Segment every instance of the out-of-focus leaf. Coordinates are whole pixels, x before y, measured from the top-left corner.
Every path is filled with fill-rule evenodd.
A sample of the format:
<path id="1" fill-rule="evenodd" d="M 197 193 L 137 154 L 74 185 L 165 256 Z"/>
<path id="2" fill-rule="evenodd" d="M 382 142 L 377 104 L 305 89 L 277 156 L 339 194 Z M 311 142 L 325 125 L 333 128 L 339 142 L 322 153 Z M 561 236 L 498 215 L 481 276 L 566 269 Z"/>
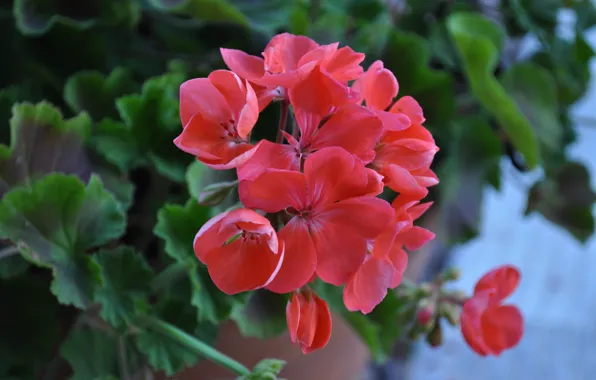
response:
<path id="1" fill-rule="evenodd" d="M 188 190 L 192 197 L 198 200 L 201 200 L 206 190 L 209 190 L 209 186 L 226 183 L 233 184 L 236 179 L 236 174 L 234 170 L 215 170 L 208 167 L 200 161 L 196 160 L 188 167 L 186 173 L 186 179 Z M 223 201 L 219 203 L 218 207 L 216 209 L 217 211 L 224 210 L 230 207 L 236 202 L 238 201 L 238 195 L 233 193 L 227 195 Z"/>
<path id="2" fill-rule="evenodd" d="M 0 145 L 0 195 L 16 185 L 29 185 L 33 180 L 38 179 L 49 173 L 58 172 L 76 175 L 86 182 L 91 174 L 91 168 L 84 150 L 84 141 L 89 136 L 91 129 L 91 121 L 88 115 L 84 113 L 68 120 L 64 120 L 59 110 L 55 108 L 45 101 L 36 105 L 25 103 L 18 104 L 13 107 L 13 115 L 10 122 L 11 132 L 11 146 Z"/>
<path id="3" fill-rule="evenodd" d="M 48 283 L 38 276 L 23 276 L 6 280 L 0 280 L 0 297 L 2 305 L 2 313 L 0 313 L 0 361 L 10 369 L 13 374 L 19 373 L 18 379 L 30 379 L 39 378 L 39 372 L 51 357 L 53 350 L 59 339 L 60 329 L 58 304 L 48 288 Z"/>
<path id="4" fill-rule="evenodd" d="M 596 25 L 596 6 L 592 1 L 588 0 L 580 0 L 574 2 L 573 6 L 573 10 L 575 11 L 577 19 L 576 24 L 576 30 L 581 33 L 592 26 Z"/>
<path id="5" fill-rule="evenodd" d="M 399 316 L 403 311 L 405 305 L 403 300 L 399 299 L 392 291 L 386 297 L 370 314 L 366 315 L 356 312 L 349 312 L 345 307 L 343 303 L 342 292 L 342 287 L 338 287 L 327 284 L 317 280 L 315 283 L 315 289 L 317 294 L 326 301 L 334 312 L 342 316 L 345 320 L 358 334 L 363 341 L 368 347 L 374 360 L 378 362 L 385 361 L 389 356 L 394 343 L 396 343 L 402 333 L 401 326 L 396 326 L 397 320 Z"/>
<path id="6" fill-rule="evenodd" d="M 533 185 L 529 194 L 525 215 L 536 211 L 552 222 L 564 228 L 579 241 L 585 243 L 593 235 L 595 228 L 595 222 L 592 209 L 596 199 L 596 194 L 591 187 L 589 173 L 583 164 L 575 162 L 568 162 L 556 170 L 551 177 L 547 177 Z"/>
<path id="7" fill-rule="evenodd" d="M 241 303 L 236 304 L 232 312 L 231 317 L 236 323 L 243 336 L 254 337 L 262 339 L 274 337 L 279 335 L 286 331 L 287 327 L 286 314 L 287 297 L 264 290 L 259 290 L 252 293 L 245 304 Z"/>
<path id="8" fill-rule="evenodd" d="M 98 151 L 109 161 L 124 171 L 130 170 L 144 163 L 151 163 L 159 173 L 173 180 L 183 182 L 185 175 L 186 167 L 191 162 L 192 157 L 176 148 L 172 141 L 179 134 L 181 129 L 178 112 L 178 102 L 177 98 L 180 84 L 185 80 L 183 75 L 176 72 L 149 79 L 144 84 L 141 94 L 128 95 L 117 99 L 116 105 L 123 122 L 118 122 L 108 119 L 99 124 L 97 134 L 94 140 Z"/>
<path id="9" fill-rule="evenodd" d="M 73 305 L 84 309 L 89 303 L 96 285 L 100 280 L 99 268 L 84 251 L 106 243 L 122 234 L 126 226 L 125 215 L 121 207 L 111 194 L 104 189 L 101 182 L 97 176 L 92 176 L 87 187 L 75 177 L 61 174 L 51 174 L 36 182 L 29 188 L 17 188 L 7 193 L 0 204 L 0 236 L 23 246 L 22 252 L 29 260 L 38 265 L 51 268 L 54 275 L 51 289 L 61 303 Z"/>
<path id="10" fill-rule="evenodd" d="M 452 78 L 447 72 L 433 70 L 429 67 L 430 51 L 426 40 L 414 34 L 394 31 L 389 37 L 383 57 L 385 67 L 393 71 L 400 85 L 399 96 L 411 95 L 422 105 L 428 125 L 441 126 L 450 121 L 455 113 L 455 90 Z"/>
<path id="11" fill-rule="evenodd" d="M 282 360 L 274 359 L 264 359 L 256 364 L 251 373 L 251 374 L 238 377 L 237 380 L 277 380 L 279 374 L 286 364 L 286 362 Z"/>
<path id="12" fill-rule="evenodd" d="M 153 275 L 152 271 L 140 253 L 136 251 L 131 247 L 121 246 L 113 250 L 103 250 L 93 256 L 93 260 L 99 265 L 102 280 L 101 286 L 96 289 L 95 300 L 102 305 L 100 314 L 104 320 L 117 328 L 133 321 L 140 302 L 145 302 L 149 294 L 151 282 Z"/>
<path id="13" fill-rule="evenodd" d="M 225 22 L 235 23 L 246 26 L 250 24 L 246 16 L 241 13 L 230 1 L 222 0 L 149 0 L 150 4 L 159 9 L 178 14 L 185 14 L 190 15 L 202 21 Z"/>
<path id="14" fill-rule="evenodd" d="M 70 334 L 68 338 L 61 347 L 61 354 L 69 363 L 73 370 L 72 380 L 86 380 L 106 376 L 115 376 L 119 374 L 118 361 L 118 350 L 116 337 L 102 331 L 94 330 L 75 330 Z"/>
<path id="15" fill-rule="evenodd" d="M 487 117 L 483 115 L 477 115 L 454 121 L 450 127 L 451 144 L 447 148 L 451 153 L 438 169 L 438 176 L 442 178 L 440 192 L 440 204 L 442 208 L 443 223 L 450 240 L 455 242 L 464 241 L 477 235 L 480 219 L 481 202 L 485 184 L 489 181 L 494 170 L 498 169 L 500 158 L 502 154 L 502 143 L 488 123 Z"/>
<path id="16" fill-rule="evenodd" d="M 544 41 L 548 35 L 553 35 L 557 24 L 557 15 L 563 4 L 563 0 L 503 0 L 500 5 L 501 10 L 504 14 L 507 22 L 513 32 L 520 30 L 534 34 L 540 39 Z"/>
<path id="17" fill-rule="evenodd" d="M 152 367 L 163 370 L 169 376 L 180 371 L 184 368 L 197 364 L 202 358 L 192 350 L 176 341 L 168 334 L 164 334 L 162 330 L 149 327 L 145 329 L 135 337 L 137 347 L 147 358 Z M 195 337 L 208 344 L 213 344 L 218 326 L 208 323 L 198 323 L 195 309 L 188 303 L 188 286 L 182 290 L 181 298 L 169 293 L 167 297 L 163 297 L 151 313 L 161 320 Z"/>
<path id="18" fill-rule="evenodd" d="M 370 20 L 363 22 L 361 26 L 356 28 L 357 32 L 349 44 L 352 48 L 356 51 L 375 56 L 379 56 L 385 47 L 389 38 L 389 35 L 393 28 L 390 17 L 388 13 L 382 13 L 371 22 Z"/>
<path id="19" fill-rule="evenodd" d="M 460 56 L 464 64 L 465 72 L 472 91 L 486 109 L 492 113 L 517 150 L 523 154 L 527 166 L 531 169 L 535 168 L 540 162 L 540 153 L 538 140 L 528 121 L 519 108 L 493 75 L 505 37 L 504 31 L 496 24 L 486 17 L 472 13 L 463 12 L 450 15 L 447 23 L 447 28 L 457 47 Z"/>
<path id="20" fill-rule="evenodd" d="M 501 79 L 502 84 L 509 94 L 515 101 L 521 111 L 529 121 L 540 143 L 544 161 L 553 154 L 559 154 L 562 150 L 563 128 L 559 120 L 559 106 L 557 98 L 557 90 L 555 81 L 548 71 L 538 65 L 528 62 L 515 64 L 504 73 Z"/>
<path id="21" fill-rule="evenodd" d="M 15 0 L 13 10 L 19 30 L 24 34 L 34 36 L 46 33 L 53 25 L 58 23 L 75 26 L 81 29 L 87 29 L 99 24 L 108 25 L 123 24 L 133 26 L 138 20 L 140 12 L 139 2 L 132 0 L 109 0 L 80 2 L 75 0 Z"/>
<path id="22" fill-rule="evenodd" d="M 224 294 L 212 283 L 207 270 L 194 255 L 193 246 L 194 237 L 201 227 L 212 216 L 209 208 L 200 205 L 192 198 L 185 206 L 175 205 L 166 205 L 158 212 L 158 221 L 154 229 L 154 234 L 164 240 L 166 253 L 176 261 L 187 269 L 192 288 L 192 293 L 190 301 L 198 310 L 198 320 L 217 323 L 228 318 L 236 304 L 243 299 L 242 295 L 232 297 Z"/>
<path id="23" fill-rule="evenodd" d="M 74 112 L 86 111 L 94 120 L 98 121 L 106 117 L 115 119 L 119 116 L 115 105 L 115 101 L 118 97 L 135 92 L 138 88 L 137 84 L 133 81 L 128 70 L 121 68 L 116 68 L 108 76 L 96 71 L 81 71 L 70 77 L 66 83 L 64 89 L 64 97 L 66 102 Z"/>
<path id="24" fill-rule="evenodd" d="M 581 98 L 586 92 L 590 77 L 589 65 L 589 61 L 594 55 L 594 51 L 579 33 L 573 42 L 566 41 L 560 38 L 555 38 L 550 45 L 550 50 L 537 53 L 532 57 L 532 61 L 545 68 L 553 74 L 556 81 L 558 93 L 558 101 L 561 106 L 567 107 Z"/>

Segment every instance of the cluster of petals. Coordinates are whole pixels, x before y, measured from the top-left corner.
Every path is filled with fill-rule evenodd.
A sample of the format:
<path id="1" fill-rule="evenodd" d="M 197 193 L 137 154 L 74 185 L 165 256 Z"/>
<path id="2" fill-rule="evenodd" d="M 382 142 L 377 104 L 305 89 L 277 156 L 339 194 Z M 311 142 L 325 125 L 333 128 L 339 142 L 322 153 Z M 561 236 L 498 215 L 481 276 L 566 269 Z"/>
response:
<path id="1" fill-rule="evenodd" d="M 494 269 L 484 275 L 477 283 L 474 290 L 473 296 L 464 303 L 460 319 L 461 330 L 465 340 L 472 349 L 481 356 L 493 355 L 498 356 L 505 350 L 512 348 L 518 344 L 523 334 L 523 316 L 517 307 L 513 305 L 503 305 L 504 299 L 510 296 L 520 283 L 520 273 L 518 269 L 508 264 Z"/>
<path id="2" fill-rule="evenodd" d="M 213 169 L 236 169 L 239 182 L 238 193 L 244 208 L 220 214 L 204 225 L 195 237 L 194 248 L 197 257 L 206 265 L 215 284 L 228 294 L 263 288 L 281 294 L 292 293 L 287 309 L 287 319 L 292 341 L 297 342 L 305 353 L 325 346 L 331 333 L 331 318 L 327 304 L 308 288 L 315 279 L 337 286 L 344 286 L 343 297 L 347 310 L 369 313 L 383 300 L 387 292 L 400 284 L 409 259 L 405 250 L 416 250 L 434 237 L 434 233 L 413 224 L 432 204 L 420 202 L 438 181 L 430 166 L 438 149 L 430 133 L 422 125 L 425 121 L 421 107 L 413 98 L 406 96 L 396 99 L 399 88 L 396 77 L 378 60 L 365 71 L 361 65 L 365 56 L 339 44 L 320 45 L 306 37 L 285 33 L 273 37 L 260 57 L 232 49 L 221 49 L 223 60 L 230 70 L 216 70 L 207 77 L 189 80 L 180 88 L 180 112 L 183 130 L 174 142 L 180 148 Z M 260 112 L 273 103 L 281 104 L 282 115 L 291 110 L 291 117 L 280 121 L 277 141 L 252 141 L 251 136 Z M 399 194 L 391 204 L 379 197 L 386 186 Z"/>

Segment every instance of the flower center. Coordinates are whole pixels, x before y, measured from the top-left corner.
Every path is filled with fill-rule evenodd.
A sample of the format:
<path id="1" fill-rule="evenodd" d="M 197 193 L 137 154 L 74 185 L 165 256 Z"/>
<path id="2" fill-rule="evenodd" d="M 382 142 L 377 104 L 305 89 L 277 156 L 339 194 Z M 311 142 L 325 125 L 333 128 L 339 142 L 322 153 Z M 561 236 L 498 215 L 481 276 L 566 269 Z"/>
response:
<path id="1" fill-rule="evenodd" d="M 223 129 L 223 132 L 221 138 L 222 139 L 226 140 L 230 140 L 237 143 L 241 143 L 244 141 L 238 135 L 235 122 L 232 118 L 226 122 L 221 122 L 220 125 Z"/>

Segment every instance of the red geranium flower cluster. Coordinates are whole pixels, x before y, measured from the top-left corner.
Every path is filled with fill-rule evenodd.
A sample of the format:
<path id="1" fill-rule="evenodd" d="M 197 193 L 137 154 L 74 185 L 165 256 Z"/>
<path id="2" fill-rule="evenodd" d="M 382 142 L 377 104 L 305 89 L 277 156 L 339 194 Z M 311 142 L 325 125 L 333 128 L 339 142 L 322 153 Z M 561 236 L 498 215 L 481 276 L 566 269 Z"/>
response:
<path id="1" fill-rule="evenodd" d="M 293 293 L 286 310 L 291 339 L 299 343 L 304 353 L 325 346 L 331 333 L 331 318 L 327 304 L 306 285 L 317 278 L 327 283 L 344 287 L 344 303 L 349 310 L 368 313 L 383 300 L 388 290 L 399 286 L 407 263 L 406 250 L 416 250 L 434 237 L 434 233 L 412 224 L 432 203 L 419 203 L 438 180 L 429 167 L 438 149 L 431 135 L 422 125 L 425 120 L 420 105 L 408 95 L 395 100 L 399 87 L 395 76 L 377 60 L 365 72 L 361 64 L 365 56 L 339 44 L 319 45 L 309 38 L 285 33 L 274 36 L 260 58 L 237 50 L 221 49 L 223 59 L 231 71 L 217 69 L 207 77 L 189 80 L 180 87 L 180 111 L 183 129 L 175 144 L 213 169 L 237 169 L 240 200 L 245 207 L 216 216 L 201 228 L 194 241 L 195 254 L 207 267 L 214 283 L 224 292 L 230 294 L 261 288 L 280 293 Z M 260 112 L 272 102 L 279 102 L 282 114 L 277 140 L 252 142 L 251 134 Z M 386 186 L 400 194 L 391 204 L 378 197 Z"/>

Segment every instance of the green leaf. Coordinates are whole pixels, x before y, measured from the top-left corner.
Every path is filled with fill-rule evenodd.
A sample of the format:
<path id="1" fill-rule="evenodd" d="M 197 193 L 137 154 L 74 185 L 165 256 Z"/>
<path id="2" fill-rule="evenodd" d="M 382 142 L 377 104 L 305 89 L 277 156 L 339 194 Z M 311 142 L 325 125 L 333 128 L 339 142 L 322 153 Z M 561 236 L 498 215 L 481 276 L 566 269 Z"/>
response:
<path id="1" fill-rule="evenodd" d="M 200 206 L 195 200 L 191 199 L 183 206 L 179 205 L 167 204 L 158 212 L 158 220 L 154 230 L 155 235 L 163 239 L 165 243 L 165 250 L 168 255 L 176 261 L 184 264 L 197 262 L 193 249 L 193 243 L 194 237 L 201 227 L 205 223 L 210 219 L 211 215 L 210 209 L 204 206 Z"/>
<path id="2" fill-rule="evenodd" d="M 249 20 L 235 7 L 226 0 L 148 0 L 156 8 L 179 14 L 185 14 L 190 15 L 201 21 L 230 22 L 245 26 L 249 26 Z"/>
<path id="3" fill-rule="evenodd" d="M 234 297 L 226 295 L 213 284 L 205 267 L 198 262 L 193 250 L 193 243 L 194 237 L 203 224 L 207 222 L 211 215 L 210 209 L 200 205 L 192 198 L 185 206 L 175 205 L 165 205 L 158 213 L 158 220 L 154 230 L 155 235 L 164 240 L 166 253 L 175 260 L 186 268 L 193 290 L 191 303 L 198 308 L 199 320 L 217 323 L 228 318 L 239 297 Z"/>
<path id="4" fill-rule="evenodd" d="M 137 84 L 132 80 L 130 72 L 123 68 L 116 68 L 108 76 L 96 71 L 80 71 L 69 78 L 64 87 L 64 98 L 66 102 L 73 111 L 77 113 L 85 110 L 94 120 L 99 121 L 106 117 L 115 119 L 119 116 L 115 106 L 115 101 L 118 97 L 135 92 L 137 89 Z"/>
<path id="5" fill-rule="evenodd" d="M 490 19 L 475 13 L 461 12 L 450 15 L 447 21 L 447 28 L 457 47 L 459 55 L 463 62 L 466 75 L 472 91 L 486 109 L 492 113 L 516 149 L 524 156 L 527 165 L 531 170 L 538 165 L 540 160 L 540 153 L 537 139 L 528 121 L 521 112 L 513 100 L 493 75 L 505 37 L 504 31 Z"/>
<path id="6" fill-rule="evenodd" d="M 452 78 L 448 73 L 431 69 L 429 65 L 431 54 L 427 41 L 423 38 L 411 33 L 393 31 L 389 37 L 383 56 L 384 65 L 394 73 L 400 85 L 399 96 L 412 95 L 423 108 L 428 125 L 441 126 L 453 118 L 455 110 L 455 90 Z"/>
<path id="7" fill-rule="evenodd" d="M 558 153 L 562 150 L 563 136 L 563 128 L 559 120 L 559 109 L 556 84 L 551 74 L 543 68 L 530 62 L 516 64 L 509 68 L 500 79 L 503 86 L 515 101 L 519 108 L 529 121 L 540 143 L 545 157 L 549 153 Z"/>
<path id="8" fill-rule="evenodd" d="M 538 212 L 551 222 L 562 227 L 579 241 L 585 243 L 593 234 L 595 230 L 595 221 L 593 211 L 593 206 L 596 201 L 596 194 L 591 187 L 589 173 L 585 166 L 576 162 L 567 162 L 547 177 L 533 185 L 530 191 L 525 213 Z"/>
<path id="9" fill-rule="evenodd" d="M 48 289 L 48 284 L 41 276 L 22 276 L 6 280 L 0 280 L 0 298 L 2 302 L 2 313 L 0 313 L 0 360 L 13 374 L 20 373 L 19 379 L 39 378 L 39 371 L 47 364 L 60 337 L 59 305 Z"/>
<path id="10" fill-rule="evenodd" d="M 389 38 L 389 35 L 393 28 L 393 26 L 389 14 L 384 12 L 377 16 L 372 23 L 370 20 L 363 21 L 363 25 L 357 29 L 357 31 L 353 39 L 349 45 L 356 51 L 377 56 L 381 54 Z"/>
<path id="11" fill-rule="evenodd" d="M 97 135 L 93 139 L 95 150 L 104 156 L 105 160 L 117 167 L 122 172 L 126 172 L 145 163 L 144 156 L 145 152 L 136 142 L 134 137 L 124 123 L 107 118 L 97 124 Z"/>
<path id="12" fill-rule="evenodd" d="M 532 57 L 532 61 L 545 68 L 553 74 L 557 85 L 558 100 L 561 106 L 568 106 L 574 103 L 582 97 L 587 90 L 590 77 L 589 62 L 594 55 L 594 51 L 581 35 L 577 34 L 574 41 L 568 41 L 561 38 L 554 38 L 548 51 L 543 51 L 536 54 Z"/>
<path id="13" fill-rule="evenodd" d="M 51 289 L 60 302 L 84 308 L 89 304 L 95 284 L 99 281 L 99 267 L 86 254 L 86 250 L 102 245 L 120 236 L 126 230 L 125 214 L 113 196 L 104 189 L 98 176 L 92 176 L 87 187 L 75 177 L 61 174 L 50 174 L 28 188 L 17 188 L 6 194 L 0 206 L 0 235 L 28 248 L 27 258 L 38 265 L 51 268 L 54 274 L 54 279 Z"/>
<path id="14" fill-rule="evenodd" d="M 276 380 L 279 378 L 277 376 L 285 366 L 286 362 L 282 360 L 274 359 L 264 359 L 257 363 L 250 374 L 238 377 L 237 380 Z"/>
<path id="15" fill-rule="evenodd" d="M 118 354 L 117 341 L 115 337 L 103 331 L 93 330 L 76 330 L 69 334 L 68 338 L 63 344 L 60 351 L 62 356 L 68 361 L 74 373 L 70 380 L 84 380 L 93 379 L 97 377 L 112 376 L 116 376 L 119 374 L 118 367 Z"/>
<path id="16" fill-rule="evenodd" d="M 376 306 L 369 316 L 370 319 L 377 324 L 380 328 L 379 342 L 381 350 L 388 355 L 390 355 L 397 341 L 403 334 L 404 326 L 410 321 L 397 321 L 397 317 L 403 314 L 408 306 L 405 298 L 400 298 L 395 291 L 390 290 L 386 296 L 380 304 Z"/>
<path id="17" fill-rule="evenodd" d="M 24 35 L 35 36 L 44 34 L 50 30 L 54 24 L 63 24 L 76 27 L 80 29 L 87 29 L 100 24 L 106 25 L 121 24 L 134 25 L 138 20 L 140 11 L 139 4 L 132 0 L 106 0 L 99 2 L 87 2 L 81 3 L 74 0 L 15 0 L 13 10 L 18 28 Z"/>
<path id="18" fill-rule="evenodd" d="M 343 288 L 324 283 L 318 279 L 315 283 L 316 293 L 328 303 L 330 307 L 335 313 L 340 314 L 368 347 L 373 359 L 378 362 L 382 362 L 388 359 L 394 344 L 402 333 L 400 325 L 396 326 L 398 316 L 402 313 L 405 304 L 403 300 L 398 299 L 396 294 L 389 292 L 385 299 L 374 309 L 372 313 L 365 315 L 358 312 L 350 312 L 344 307 L 342 294 Z"/>
<path id="19" fill-rule="evenodd" d="M 60 172 L 68 174 L 74 174 L 86 181 L 91 173 L 90 163 L 84 151 L 83 144 L 91 132 L 91 121 L 87 114 L 83 113 L 71 119 L 64 120 L 59 110 L 46 102 L 42 102 L 36 105 L 25 103 L 16 104 L 11 111 L 13 115 L 10 121 L 11 133 L 11 146 L 0 145 L 0 195 L 14 186 L 24 184 L 29 186 L 32 181 L 52 172 Z"/>
<path id="20" fill-rule="evenodd" d="M 156 8 L 177 14 L 191 16 L 198 21 L 207 22 L 222 22 L 235 24 L 244 27 L 248 27 L 262 32 L 266 34 L 273 35 L 278 28 L 286 26 L 291 13 L 294 7 L 295 3 L 283 0 L 258 1 L 246 0 L 150 0 L 149 2 Z"/>
<path id="21" fill-rule="evenodd" d="M 486 116 L 481 114 L 460 119 L 453 122 L 449 128 L 451 139 L 450 144 L 447 148 L 452 154 L 446 158 L 438 170 L 438 174 L 442 179 L 440 193 L 443 220 L 449 239 L 453 242 L 465 241 L 477 235 L 481 216 L 480 213 L 484 187 L 494 170 L 498 170 L 500 158 L 502 154 L 502 144 L 495 132 L 491 129 Z"/>
<path id="22" fill-rule="evenodd" d="M 586 0 L 583 0 L 574 2 L 573 8 L 575 11 L 577 17 L 576 30 L 582 32 L 587 29 L 595 25 L 596 25 L 596 7 L 592 1 Z"/>
<path id="23" fill-rule="evenodd" d="M 140 253 L 131 247 L 121 246 L 113 250 L 102 250 L 93 257 L 100 269 L 102 284 L 95 292 L 95 301 L 100 303 L 102 307 L 100 314 L 104 320 L 116 327 L 120 327 L 133 322 L 139 303 L 145 303 L 149 294 L 153 272 Z"/>
<path id="24" fill-rule="evenodd" d="M 237 303 L 232 311 L 231 318 L 235 321 L 243 336 L 252 337 L 256 337 L 262 339 L 278 336 L 287 330 L 286 311 L 287 297 L 264 290 L 258 290 L 253 292 L 245 303 Z"/>
<path id="25" fill-rule="evenodd" d="M 147 79 L 140 94 L 127 95 L 116 100 L 116 106 L 124 123 L 106 120 L 99 125 L 95 141 L 97 150 L 109 161 L 117 166 L 122 170 L 127 171 L 145 163 L 151 163 L 163 175 L 173 180 L 180 182 L 184 181 L 186 167 L 192 160 L 191 156 L 179 150 L 172 142 L 181 130 L 178 112 L 178 102 L 177 98 L 180 84 L 184 81 L 184 75 L 178 72 Z"/>
<path id="26" fill-rule="evenodd" d="M 93 171 L 102 179 L 105 189 L 112 193 L 121 204 L 124 210 L 128 210 L 131 205 L 133 200 L 134 186 L 126 174 L 118 173 L 117 170 L 112 168 L 104 164 L 98 163 L 93 165 Z"/>
<path id="27" fill-rule="evenodd" d="M 169 377 L 185 368 L 197 364 L 200 358 L 193 350 L 181 344 L 169 336 L 157 332 L 149 331 L 144 331 L 135 336 L 136 345 L 139 351 L 146 355 L 148 361 L 152 367 L 163 370 Z"/>
<path id="28" fill-rule="evenodd" d="M 20 252 L 17 247 L 10 244 L 4 247 L 0 251 L 0 279 L 7 279 L 18 276 L 23 273 L 29 268 L 29 263 L 18 253 Z M 6 254 L 7 256 L 3 255 Z"/>

